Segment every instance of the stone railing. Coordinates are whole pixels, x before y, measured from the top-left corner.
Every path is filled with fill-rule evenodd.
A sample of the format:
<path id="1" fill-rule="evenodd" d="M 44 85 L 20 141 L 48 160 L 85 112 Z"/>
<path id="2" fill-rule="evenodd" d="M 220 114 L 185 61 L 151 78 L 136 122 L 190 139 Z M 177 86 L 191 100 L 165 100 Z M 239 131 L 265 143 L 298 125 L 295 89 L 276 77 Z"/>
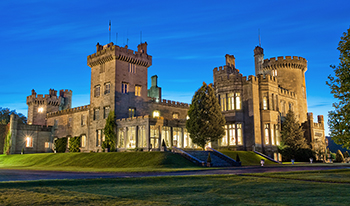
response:
<path id="1" fill-rule="evenodd" d="M 174 146 L 172 147 L 172 151 L 173 153 L 177 153 L 179 154 L 185 158 L 196 164 L 200 166 L 205 166 L 205 162 L 200 160 L 197 158 L 178 148 Z"/>
<path id="2" fill-rule="evenodd" d="M 205 148 L 207 149 L 205 150 L 210 151 L 215 155 L 219 157 L 227 162 L 233 166 L 241 166 L 241 162 L 237 162 L 237 161 L 227 156 L 212 148 L 208 147 Z"/>

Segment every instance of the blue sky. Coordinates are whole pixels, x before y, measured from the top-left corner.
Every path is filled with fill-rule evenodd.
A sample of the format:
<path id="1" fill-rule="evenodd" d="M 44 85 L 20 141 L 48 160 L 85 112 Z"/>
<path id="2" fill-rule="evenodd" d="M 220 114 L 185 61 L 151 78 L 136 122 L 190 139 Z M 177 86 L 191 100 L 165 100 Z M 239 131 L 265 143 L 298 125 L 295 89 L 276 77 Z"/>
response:
<path id="1" fill-rule="evenodd" d="M 34 88 L 38 94 L 47 94 L 49 89 L 73 89 L 73 106 L 89 105 L 90 77 L 90 69 L 86 63 L 87 56 L 95 52 L 97 42 L 107 44 L 109 39 L 108 24 L 112 20 L 112 41 L 123 47 L 128 42 L 129 48 L 135 50 L 140 41 L 140 34 L 142 30 L 142 41 L 148 41 L 148 53 L 153 56 L 153 65 L 149 69 L 149 77 L 156 74 L 159 78 L 158 83 L 162 88 L 163 98 L 190 103 L 192 96 L 204 81 L 208 83 L 212 82 L 212 69 L 225 64 L 225 54 L 233 54 L 236 58 L 236 66 L 245 77 L 254 74 L 253 48 L 258 45 L 258 30 L 260 29 L 262 47 L 265 52 L 265 58 L 280 56 L 300 56 L 308 59 L 308 69 L 306 75 L 308 110 L 316 115 L 321 114 L 326 118 L 334 100 L 325 82 L 332 71 L 329 65 L 339 64 L 338 43 L 342 35 L 350 26 L 350 1 L 237 1 L 233 0 L 227 1 L 182 1 L 115 1 L 63 0 L 57 1 L 53 0 L 9 1 L 5 0 L 0 3 L 1 30 L 0 35 L 1 55 L 0 107 L 8 107 L 27 115 L 26 98 Z M 116 43 L 116 33 L 118 33 L 118 39 Z"/>

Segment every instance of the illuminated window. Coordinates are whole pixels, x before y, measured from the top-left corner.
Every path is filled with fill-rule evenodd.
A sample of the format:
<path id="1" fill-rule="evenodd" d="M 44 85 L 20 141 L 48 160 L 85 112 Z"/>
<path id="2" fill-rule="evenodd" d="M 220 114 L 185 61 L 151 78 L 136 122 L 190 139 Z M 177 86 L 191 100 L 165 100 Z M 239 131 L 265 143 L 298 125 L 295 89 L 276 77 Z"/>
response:
<path id="1" fill-rule="evenodd" d="M 101 146 L 102 142 L 102 130 L 96 130 L 96 146 Z"/>
<path id="2" fill-rule="evenodd" d="M 95 86 L 94 95 L 94 97 L 99 97 L 100 95 L 100 85 L 96 85 L 98 86 Z"/>
<path id="3" fill-rule="evenodd" d="M 124 129 L 122 128 L 120 128 L 118 132 L 118 147 L 120 148 L 124 148 Z"/>
<path id="4" fill-rule="evenodd" d="M 279 145 L 280 143 L 279 137 L 280 139 L 279 125 L 276 124 L 275 127 L 275 133 L 276 141 L 276 145 Z"/>
<path id="5" fill-rule="evenodd" d="M 220 99 L 221 111 L 226 111 L 226 94 L 222 95 L 220 95 L 221 98 Z"/>
<path id="6" fill-rule="evenodd" d="M 265 95 L 263 98 L 263 110 L 267 110 L 268 108 L 267 98 Z"/>
<path id="7" fill-rule="evenodd" d="M 135 88 L 135 96 L 141 96 L 141 86 L 136 85 Z"/>
<path id="8" fill-rule="evenodd" d="M 229 126 L 228 124 L 229 133 L 229 137 L 230 139 L 229 144 L 232 145 L 236 145 L 236 135 L 235 128 L 235 124 L 230 124 Z"/>
<path id="9" fill-rule="evenodd" d="M 81 138 L 81 147 L 86 147 L 86 135 L 82 135 Z"/>
<path id="10" fill-rule="evenodd" d="M 126 147 L 129 148 L 135 148 L 136 146 L 136 131 L 135 127 L 129 127 L 127 131 L 127 135 L 128 137 L 126 141 Z"/>
<path id="11" fill-rule="evenodd" d="M 160 112 L 156 110 L 152 112 L 154 113 L 152 114 L 153 118 L 160 117 Z"/>
<path id="12" fill-rule="evenodd" d="M 146 137 L 146 133 L 145 126 L 139 126 L 138 131 L 138 147 L 143 148 L 141 147 L 146 147 L 147 145 Z"/>
<path id="13" fill-rule="evenodd" d="M 81 126 L 87 125 L 86 124 L 86 117 L 83 113 L 81 116 Z"/>
<path id="14" fill-rule="evenodd" d="M 269 124 L 265 124 L 265 136 L 264 134 L 265 138 L 265 144 L 268 145 L 269 143 Z"/>
<path id="15" fill-rule="evenodd" d="M 275 132 L 274 129 L 275 131 L 275 127 L 272 127 L 273 125 L 271 127 L 271 144 L 274 145 L 275 145 L 275 134 L 274 136 Z"/>
<path id="16" fill-rule="evenodd" d="M 38 110 L 39 113 L 43 113 L 44 109 L 43 107 L 39 107 Z"/>
<path id="17" fill-rule="evenodd" d="M 70 146 L 70 141 L 71 137 L 68 137 L 67 140 L 67 148 L 71 147 Z"/>
<path id="18" fill-rule="evenodd" d="M 181 128 L 177 127 L 173 127 L 173 146 L 180 147 L 182 147 L 182 132 Z"/>
<path id="19" fill-rule="evenodd" d="M 243 139 L 242 128 L 242 124 L 237 124 L 237 135 L 238 145 L 243 145 Z"/>
<path id="20" fill-rule="evenodd" d="M 173 119 L 179 119 L 179 113 L 173 113 L 172 117 L 173 115 Z"/>
<path id="21" fill-rule="evenodd" d="M 45 142 L 45 148 L 50 148 L 50 142 Z"/>
<path id="22" fill-rule="evenodd" d="M 26 147 L 33 147 L 33 141 L 32 137 L 26 137 Z"/>
<path id="23" fill-rule="evenodd" d="M 240 93 L 235 93 L 235 97 L 236 101 L 235 103 L 236 103 L 235 107 L 236 105 L 236 110 L 240 110 L 241 108 L 241 97 Z"/>
<path id="24" fill-rule="evenodd" d="M 159 128 L 157 126 L 151 125 L 150 128 L 150 145 L 151 143 L 150 147 L 153 148 L 159 148 Z"/>
<path id="25" fill-rule="evenodd" d="M 126 94 L 127 92 L 128 94 L 128 83 L 123 82 L 122 85 L 122 93 Z"/>
<path id="26" fill-rule="evenodd" d="M 104 94 L 109 94 L 110 92 L 110 86 L 111 84 L 110 83 L 106 83 L 105 86 Z"/>
<path id="27" fill-rule="evenodd" d="M 104 107 L 104 118 L 105 120 L 108 116 L 110 112 L 110 108 L 111 107 L 108 106 Z"/>
<path id="28" fill-rule="evenodd" d="M 228 103 L 227 107 L 228 105 L 228 110 L 234 110 L 235 109 L 234 104 L 234 93 L 229 93 L 227 96 Z"/>
<path id="29" fill-rule="evenodd" d="M 225 125 L 225 134 L 223 138 L 222 136 L 221 142 L 221 146 L 227 146 L 228 133 L 227 130 L 227 125 Z"/>
<path id="30" fill-rule="evenodd" d="M 135 117 L 135 108 L 129 108 L 129 119 L 131 117 Z"/>

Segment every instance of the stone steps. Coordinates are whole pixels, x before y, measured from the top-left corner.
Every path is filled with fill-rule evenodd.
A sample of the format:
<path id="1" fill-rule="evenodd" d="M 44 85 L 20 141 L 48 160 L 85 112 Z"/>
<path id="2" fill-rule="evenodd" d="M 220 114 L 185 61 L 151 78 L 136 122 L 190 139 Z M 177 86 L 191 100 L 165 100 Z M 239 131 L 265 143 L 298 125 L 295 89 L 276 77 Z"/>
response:
<path id="1" fill-rule="evenodd" d="M 228 167 L 233 166 L 225 160 L 216 155 L 215 154 L 214 152 L 206 151 L 185 151 L 189 154 L 193 156 L 202 161 L 207 162 L 208 155 L 210 152 L 211 161 L 211 165 L 214 167 Z"/>

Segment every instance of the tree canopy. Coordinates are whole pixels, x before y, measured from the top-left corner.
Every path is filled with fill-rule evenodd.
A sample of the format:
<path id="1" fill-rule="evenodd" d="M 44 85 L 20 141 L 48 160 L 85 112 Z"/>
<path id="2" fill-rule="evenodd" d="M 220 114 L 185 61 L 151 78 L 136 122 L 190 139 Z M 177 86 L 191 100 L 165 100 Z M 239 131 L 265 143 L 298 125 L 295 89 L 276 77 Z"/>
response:
<path id="1" fill-rule="evenodd" d="M 329 81 L 325 82 L 330 88 L 334 97 L 339 101 L 333 104 L 334 110 L 328 112 L 328 124 L 330 128 L 330 135 L 335 143 L 341 145 L 345 148 L 350 149 L 350 28 L 345 32 L 344 32 L 338 45 L 338 49 L 340 52 L 339 58 L 340 62 L 338 66 L 332 65 L 331 67 L 334 72 L 334 76 L 330 75 L 328 77 Z"/>
<path id="2" fill-rule="evenodd" d="M 221 112 L 219 103 L 217 98 L 216 98 L 214 90 L 211 84 L 207 85 L 204 81 L 203 84 L 196 92 L 193 97 L 188 114 L 189 118 L 186 123 L 186 127 L 188 131 L 193 142 L 198 145 L 204 149 L 205 145 L 211 141 L 215 141 L 223 137 L 225 133 L 224 128 L 226 122 Z"/>
<path id="3" fill-rule="evenodd" d="M 8 108 L 4 108 L 0 107 L 0 124 L 8 124 L 10 121 L 10 116 L 11 114 L 15 114 L 17 117 L 19 122 L 21 123 L 25 123 L 27 122 L 27 118 L 22 114 L 21 113 L 17 113 L 15 110 L 11 110 Z"/>

